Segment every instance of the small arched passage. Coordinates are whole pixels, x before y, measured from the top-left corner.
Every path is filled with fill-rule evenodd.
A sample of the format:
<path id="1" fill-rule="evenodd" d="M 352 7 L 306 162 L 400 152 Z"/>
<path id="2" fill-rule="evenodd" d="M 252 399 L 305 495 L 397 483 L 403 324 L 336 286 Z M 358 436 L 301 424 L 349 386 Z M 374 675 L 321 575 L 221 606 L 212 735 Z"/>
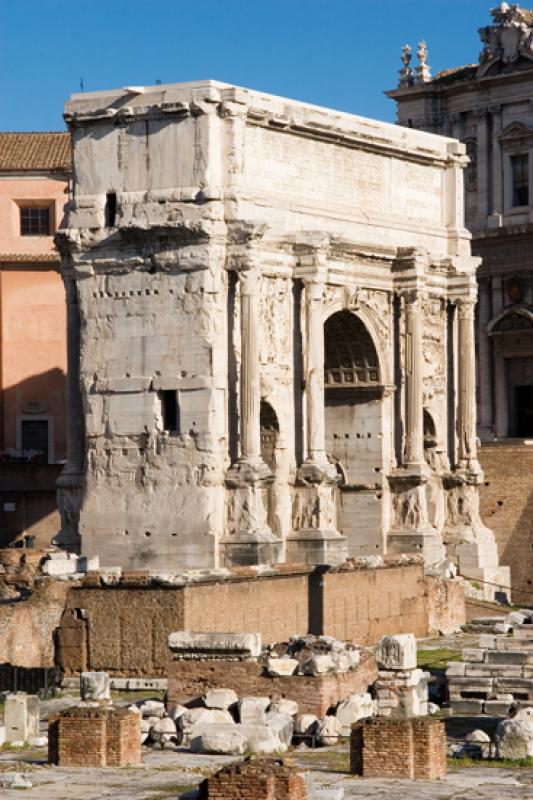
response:
<path id="1" fill-rule="evenodd" d="M 383 444 L 383 384 L 378 354 L 371 335 L 361 319 L 347 310 L 335 313 L 326 320 L 324 328 L 325 363 L 325 420 L 327 453 L 337 464 L 344 477 L 341 487 L 339 529 L 346 538 L 349 556 L 377 554 L 383 550 L 382 478 L 384 461 Z"/>

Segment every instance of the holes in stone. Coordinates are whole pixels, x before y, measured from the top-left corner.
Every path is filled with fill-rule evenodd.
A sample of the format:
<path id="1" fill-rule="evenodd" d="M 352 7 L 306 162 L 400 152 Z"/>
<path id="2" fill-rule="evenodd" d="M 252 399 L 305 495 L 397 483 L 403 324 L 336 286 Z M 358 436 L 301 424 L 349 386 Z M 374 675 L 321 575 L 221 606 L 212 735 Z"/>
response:
<path id="1" fill-rule="evenodd" d="M 129 535 L 129 531 L 128 530 L 124 530 L 124 532 L 123 532 L 125 536 L 128 536 Z"/>
<path id="2" fill-rule="evenodd" d="M 148 538 L 152 535 L 150 531 L 145 531 L 144 534 L 144 536 Z"/>
<path id="3" fill-rule="evenodd" d="M 374 470 L 374 472 L 378 473 L 381 472 L 381 468 L 379 467 L 375 467 Z"/>
<path id="4" fill-rule="evenodd" d="M 486 481 L 485 481 L 484 485 L 488 487 L 490 484 L 490 482 Z"/>
<path id="5" fill-rule="evenodd" d="M 115 192 L 111 192 L 106 194 L 105 215 L 105 224 L 107 228 L 115 227 L 116 222 L 117 206 L 117 196 Z"/>
<path id="6" fill-rule="evenodd" d="M 171 535 L 171 537 L 177 537 L 178 533 L 177 535 L 177 532 L 173 532 L 169 535 Z"/>
<path id="7" fill-rule="evenodd" d="M 344 433 L 345 439 L 349 439 L 349 434 L 346 433 L 345 435 Z"/>
<path id="8" fill-rule="evenodd" d="M 499 500 L 498 499 L 497 504 L 499 507 L 503 506 L 503 501 Z"/>

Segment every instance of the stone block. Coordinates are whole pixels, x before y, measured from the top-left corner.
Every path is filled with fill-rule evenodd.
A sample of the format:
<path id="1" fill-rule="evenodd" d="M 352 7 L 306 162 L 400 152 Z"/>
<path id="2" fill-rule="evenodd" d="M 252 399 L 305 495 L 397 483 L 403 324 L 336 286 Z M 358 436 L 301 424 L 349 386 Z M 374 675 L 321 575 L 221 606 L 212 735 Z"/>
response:
<path id="1" fill-rule="evenodd" d="M 464 662 L 483 662 L 484 660 L 485 651 L 480 648 L 466 648 L 462 650 L 462 658 Z"/>
<path id="2" fill-rule="evenodd" d="M 274 711 L 269 711 L 266 715 L 266 726 L 274 730 L 275 730 L 281 741 L 288 746 L 290 746 L 292 739 L 294 728 L 294 721 L 292 716 Z"/>
<path id="3" fill-rule="evenodd" d="M 243 724 L 266 724 L 266 711 L 270 704 L 270 697 L 244 697 L 239 702 L 239 721 Z"/>
<path id="4" fill-rule="evenodd" d="M 533 707 L 519 710 L 514 718 L 500 721 L 495 736 L 498 757 L 515 760 L 533 757 Z"/>
<path id="5" fill-rule="evenodd" d="M 241 755 L 246 752 L 248 745 L 248 741 L 246 735 L 241 731 L 237 725 L 212 724 L 206 726 L 202 731 L 202 733 L 191 741 L 191 751 L 198 752 L 227 755 Z"/>
<path id="6" fill-rule="evenodd" d="M 362 693 L 360 694 L 354 694 L 339 704 L 336 710 L 335 714 L 341 725 L 341 736 L 350 736 L 351 725 L 361 719 L 372 716 L 373 712 L 373 702 L 370 693 Z"/>
<path id="7" fill-rule="evenodd" d="M 0 726 L 0 748 L 2 747 L 6 740 L 6 730 L 5 726 Z"/>
<path id="8" fill-rule="evenodd" d="M 153 742 L 159 743 L 163 746 L 170 741 L 177 739 L 177 727 L 175 721 L 169 717 L 161 717 L 163 718 L 158 718 L 150 729 L 150 737 Z"/>
<path id="9" fill-rule="evenodd" d="M 233 689 L 217 688 L 207 690 L 203 698 L 205 706 L 208 708 L 223 709 L 225 710 L 237 703 L 238 699 L 237 693 Z"/>
<path id="10" fill-rule="evenodd" d="M 198 633 L 186 631 L 178 631 L 170 634 L 168 638 L 168 647 L 173 652 L 175 659 L 185 655 L 189 657 L 193 653 L 204 656 L 226 653 L 232 656 L 238 655 L 251 658 L 258 658 L 261 653 L 261 633 Z"/>
<path id="11" fill-rule="evenodd" d="M 447 666 L 446 673 L 447 678 L 456 677 L 464 677 L 466 673 L 466 664 L 461 662 L 449 662 Z"/>
<path id="12" fill-rule="evenodd" d="M 6 696 L 4 708 L 4 722 L 6 738 L 7 742 L 21 741 L 26 742 L 31 738 L 39 735 L 39 698 L 35 695 L 31 695 L 22 693 L 9 694 Z"/>
<path id="13" fill-rule="evenodd" d="M 341 725 L 339 721 L 335 716 L 328 715 L 319 720 L 316 731 L 319 743 L 325 746 L 336 744 L 341 734 Z"/>
<path id="14" fill-rule="evenodd" d="M 215 724 L 235 725 L 233 718 L 229 712 L 220 709 L 192 708 L 178 718 L 176 725 L 178 733 L 178 739 L 183 746 L 189 746 L 191 742 L 195 737 L 200 736 L 205 726 Z"/>
<path id="15" fill-rule="evenodd" d="M 486 656 L 486 663 L 490 665 L 519 665 L 526 664 L 528 660 L 528 654 L 520 651 L 501 650 L 494 650 L 492 651 L 487 651 Z"/>
<path id="16" fill-rule="evenodd" d="M 140 704 L 139 709 L 141 713 L 144 718 L 153 717 L 162 718 L 165 714 L 165 705 L 162 701 L 152 700 L 145 700 Z"/>
<path id="17" fill-rule="evenodd" d="M 294 734 L 300 734 L 311 735 L 316 732 L 318 724 L 318 717 L 313 714 L 303 714 L 296 717 L 294 729 Z"/>
<path id="18" fill-rule="evenodd" d="M 299 661 L 291 658 L 271 658 L 268 659 L 267 666 L 268 673 L 272 676 L 291 676 L 297 674 L 299 667 Z"/>
<path id="19" fill-rule="evenodd" d="M 509 713 L 512 703 L 508 701 L 494 700 L 486 700 L 484 703 L 484 712 L 486 715 L 500 717 L 506 717 Z"/>
<path id="20" fill-rule="evenodd" d="M 479 639 L 479 648 L 484 649 L 493 649 L 496 645 L 498 638 L 497 636 L 490 634 L 480 634 Z"/>
<path id="21" fill-rule="evenodd" d="M 82 700 L 110 700 L 110 682 L 109 675 L 105 672 L 82 672 L 80 676 L 80 695 Z"/>
<path id="22" fill-rule="evenodd" d="M 401 670 L 415 668 L 417 663 L 416 656 L 416 638 L 411 634 L 399 634 L 392 636 L 385 636 L 378 643 L 376 651 L 376 657 L 379 667 L 386 669 Z"/>
<path id="23" fill-rule="evenodd" d="M 295 701 L 284 698 L 274 701 L 270 704 L 269 711 L 275 711 L 282 714 L 286 714 L 294 718 L 298 713 L 299 709 L 298 705 Z"/>
<path id="24" fill-rule="evenodd" d="M 484 700 L 471 698 L 467 698 L 469 699 L 454 700 L 450 702 L 450 705 L 454 714 L 461 715 L 478 715 L 483 713 Z"/>
<path id="25" fill-rule="evenodd" d="M 323 655 L 316 655 L 304 663 L 302 672 L 306 675 L 314 675 L 325 674 L 335 670 L 335 662 L 333 658 L 330 654 L 325 654 Z"/>
<path id="26" fill-rule="evenodd" d="M 66 558 L 60 558 L 54 559 L 50 558 L 42 564 L 42 568 L 43 574 L 51 576 L 58 577 L 75 574 L 78 570 L 76 561 Z"/>

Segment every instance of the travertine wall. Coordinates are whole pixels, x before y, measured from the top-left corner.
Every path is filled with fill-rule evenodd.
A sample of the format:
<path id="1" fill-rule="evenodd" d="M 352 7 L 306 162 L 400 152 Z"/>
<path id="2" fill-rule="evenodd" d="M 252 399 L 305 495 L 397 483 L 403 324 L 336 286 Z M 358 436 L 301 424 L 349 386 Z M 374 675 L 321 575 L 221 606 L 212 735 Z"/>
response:
<path id="1" fill-rule="evenodd" d="M 147 576 L 125 576 L 121 584 L 102 586 L 97 575 L 90 575 L 80 587 L 71 588 L 58 635 L 58 660 L 65 674 L 72 675 L 85 669 L 107 671 L 116 676 L 165 676 L 169 654 L 167 646 L 168 634 L 176 630 L 235 632 L 260 631 L 264 643 L 288 640 L 291 635 L 309 632 L 331 635 L 372 646 L 384 634 L 410 632 L 422 637 L 441 630 L 456 630 L 464 620 L 464 598 L 460 587 L 449 594 L 441 588 L 449 583 L 425 577 L 422 563 L 368 569 L 347 568 L 330 572 L 287 566 L 259 578 L 253 569 L 238 569 L 232 578 L 210 579 L 180 587 L 150 585 Z M 449 597 L 455 597 L 455 604 L 448 604 Z"/>
<path id="2" fill-rule="evenodd" d="M 462 211 L 464 148 L 458 142 L 211 81 L 74 95 L 65 108 L 73 140 L 75 181 L 66 227 L 58 236 L 68 303 L 70 400 L 69 459 L 61 484 L 62 544 L 100 556 L 100 564 L 161 570 L 287 562 L 340 563 L 348 556 L 414 552 L 434 564 L 447 554 L 481 575 L 498 573 L 495 543 L 478 515 L 475 425 L 474 339 L 475 269 Z M 432 445 L 425 448 L 424 412 L 432 419 Z M 268 426 L 273 440 L 268 465 L 262 450 Z"/>
<path id="3" fill-rule="evenodd" d="M 483 517 L 494 531 L 498 545 L 501 563 L 510 566 L 513 591 L 513 602 L 529 605 L 533 604 L 533 447 L 522 442 L 508 442 L 490 443 L 486 442 L 480 450 L 480 461 L 485 474 L 485 481 L 480 490 L 481 509 Z"/>

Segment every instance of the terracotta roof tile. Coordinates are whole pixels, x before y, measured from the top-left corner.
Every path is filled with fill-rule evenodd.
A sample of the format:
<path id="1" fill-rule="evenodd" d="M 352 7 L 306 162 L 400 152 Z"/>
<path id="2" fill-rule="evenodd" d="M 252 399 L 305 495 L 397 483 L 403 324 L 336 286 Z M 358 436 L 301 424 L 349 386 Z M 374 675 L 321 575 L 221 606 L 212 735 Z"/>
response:
<path id="1" fill-rule="evenodd" d="M 0 133 L 0 170 L 5 171 L 30 170 L 52 170 L 57 169 L 71 171 L 71 155 L 70 134 L 59 132 L 11 132 L 9 133 Z"/>

